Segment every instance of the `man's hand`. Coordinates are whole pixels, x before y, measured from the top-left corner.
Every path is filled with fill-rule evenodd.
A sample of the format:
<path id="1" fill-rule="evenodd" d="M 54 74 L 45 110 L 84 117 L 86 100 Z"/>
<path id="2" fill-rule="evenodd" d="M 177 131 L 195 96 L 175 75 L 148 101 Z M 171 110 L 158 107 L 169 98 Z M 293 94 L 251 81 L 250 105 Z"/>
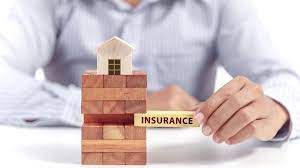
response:
<path id="1" fill-rule="evenodd" d="M 205 136 L 213 135 L 213 140 L 217 143 L 221 143 L 225 141 L 228 144 L 236 144 L 244 141 L 250 138 L 255 137 L 260 140 L 264 141 L 271 140 L 288 119 L 288 113 L 282 106 L 270 98 L 264 95 L 262 88 L 245 77 L 238 76 L 224 86 L 209 98 L 208 100 L 204 102 L 203 106 L 198 108 L 196 118 L 204 123 L 202 131 Z"/>
<path id="2" fill-rule="evenodd" d="M 171 85 L 166 88 L 160 91 L 151 93 L 147 98 L 147 103 L 148 109 L 153 110 L 195 110 L 199 105 L 197 99 L 196 99 L 181 88 L 175 85 Z"/>

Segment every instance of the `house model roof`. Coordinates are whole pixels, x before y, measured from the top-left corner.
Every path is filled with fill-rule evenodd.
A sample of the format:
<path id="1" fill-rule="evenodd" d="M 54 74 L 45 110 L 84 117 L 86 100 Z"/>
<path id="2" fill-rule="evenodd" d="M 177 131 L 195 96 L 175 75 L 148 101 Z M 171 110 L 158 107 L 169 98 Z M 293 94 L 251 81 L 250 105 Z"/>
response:
<path id="1" fill-rule="evenodd" d="M 98 56 L 102 56 L 107 57 L 105 56 L 109 55 L 109 57 L 119 57 L 126 56 L 132 53 L 134 47 L 125 41 L 121 39 L 118 37 L 115 36 L 101 44 L 97 49 L 97 54 Z"/>
<path id="2" fill-rule="evenodd" d="M 104 42 L 100 45 L 100 47 L 105 45 L 109 43 L 117 41 L 124 44 L 125 45 L 126 45 L 131 48 L 134 49 L 135 49 L 133 46 L 124 40 L 116 36 L 113 36 L 112 38 Z"/>

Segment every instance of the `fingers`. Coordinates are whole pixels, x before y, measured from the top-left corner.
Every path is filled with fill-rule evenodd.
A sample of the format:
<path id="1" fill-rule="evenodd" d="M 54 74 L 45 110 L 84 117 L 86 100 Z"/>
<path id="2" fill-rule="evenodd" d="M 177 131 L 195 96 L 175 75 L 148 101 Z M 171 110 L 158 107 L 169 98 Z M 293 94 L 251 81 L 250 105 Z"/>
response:
<path id="1" fill-rule="evenodd" d="M 272 121 L 269 116 L 270 116 L 270 110 L 266 109 L 266 101 L 268 101 L 266 97 L 261 97 L 254 102 L 247 106 L 241 109 L 225 124 L 216 132 L 213 138 L 216 139 L 220 139 L 220 141 L 224 141 L 228 144 L 236 144 L 244 141 L 249 138 L 254 137 L 262 141 L 267 141 L 273 138 L 277 132 L 273 130 L 272 124 L 273 125 Z"/>
<path id="2" fill-rule="evenodd" d="M 245 141 L 253 137 L 257 138 L 257 136 L 259 136 L 264 128 L 268 121 L 267 119 L 259 119 L 261 120 L 256 120 L 249 124 L 241 130 L 236 134 L 224 142 L 226 142 L 226 144 L 232 145 L 240 143 Z M 259 138 L 258 138 L 258 139 L 263 140 Z"/>
<path id="3" fill-rule="evenodd" d="M 203 107 L 204 103 L 205 102 L 199 102 L 192 110 L 192 111 L 196 111 L 195 115 L 194 116 L 194 117 L 199 124 L 203 124 L 202 123 L 204 116 L 202 113 L 197 113 L 197 109 L 201 108 L 200 109 Z"/>
<path id="4" fill-rule="evenodd" d="M 254 122 L 250 124 L 245 127 L 232 137 L 225 141 L 227 145 L 228 144 L 231 145 L 240 143 L 248 139 L 249 139 L 255 135 L 256 127 L 257 122 L 261 122 L 259 121 L 254 121 Z"/>
<path id="5" fill-rule="evenodd" d="M 236 134 L 246 126 L 250 123 L 258 119 L 260 119 L 264 118 L 268 115 L 264 110 L 260 111 L 257 109 L 263 109 L 261 108 L 263 105 L 261 99 L 257 99 L 259 100 L 252 103 L 247 106 L 242 108 L 235 113 L 232 118 L 231 118 L 214 134 L 213 139 L 217 142 L 218 140 L 218 143 L 225 141 Z"/>
<path id="6" fill-rule="evenodd" d="M 256 129 L 254 137 L 261 141 L 268 141 L 270 140 L 276 135 L 277 131 L 274 131 L 272 120 L 268 119 L 261 119 L 263 120 L 258 120 L 261 122 L 256 122 L 256 124 L 254 125 Z"/>
<path id="7" fill-rule="evenodd" d="M 213 112 L 228 99 L 233 95 L 239 91 L 245 86 L 248 81 L 245 77 L 237 77 L 225 85 L 210 97 L 208 99 L 205 103 L 202 108 L 197 110 L 197 111 L 201 112 L 204 116 L 204 122 L 208 119 Z"/>
<path id="8" fill-rule="evenodd" d="M 252 102 L 258 98 L 262 96 L 262 92 L 260 88 L 253 84 L 248 84 L 240 91 L 234 95 L 232 96 L 219 107 L 208 119 L 206 123 L 203 128 L 205 135 L 210 135 L 210 134 L 215 132 L 238 111 L 238 110 Z M 206 131 L 208 126 L 210 130 L 210 132 L 205 132 L 205 129 Z"/>
<path id="9" fill-rule="evenodd" d="M 278 130 L 277 128 L 281 128 L 283 122 L 287 121 L 286 111 L 278 107 L 276 111 L 273 107 L 275 103 L 271 99 L 264 95 L 262 88 L 258 85 L 243 77 L 237 77 L 224 86 L 209 98 L 202 106 L 198 108 L 196 113 L 195 118 L 204 122 L 204 125 L 202 130 L 205 135 L 210 135 L 214 133 L 213 138 L 215 142 L 220 143 L 224 141 L 229 144 L 234 144 L 242 142 L 252 137 L 255 137 L 260 140 L 264 141 L 272 139 L 276 134 Z M 276 119 L 276 121 L 272 115 L 278 117 L 278 115 L 273 114 L 278 112 L 282 113 L 282 119 Z M 277 121 L 280 120 L 280 123 Z"/>
<path id="10" fill-rule="evenodd" d="M 198 111 L 196 110 L 200 108 L 201 110 L 202 106 L 203 108 L 204 102 L 198 102 L 197 104 L 191 107 L 191 111 Z"/>

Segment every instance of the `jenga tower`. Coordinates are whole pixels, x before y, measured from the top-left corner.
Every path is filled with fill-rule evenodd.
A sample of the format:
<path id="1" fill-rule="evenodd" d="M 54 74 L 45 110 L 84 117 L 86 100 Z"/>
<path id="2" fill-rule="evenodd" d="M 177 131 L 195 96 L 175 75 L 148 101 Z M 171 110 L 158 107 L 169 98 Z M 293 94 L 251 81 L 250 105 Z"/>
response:
<path id="1" fill-rule="evenodd" d="M 91 165 L 125 165 L 146 164 L 146 128 L 138 127 L 134 127 L 134 113 L 146 113 L 147 81 L 147 77 L 146 73 L 139 71 L 132 72 L 132 47 L 124 41 L 116 37 L 102 44 L 97 50 L 97 71 L 87 71 L 82 76 L 82 113 L 84 116 L 84 123 L 82 127 L 82 164 Z"/>

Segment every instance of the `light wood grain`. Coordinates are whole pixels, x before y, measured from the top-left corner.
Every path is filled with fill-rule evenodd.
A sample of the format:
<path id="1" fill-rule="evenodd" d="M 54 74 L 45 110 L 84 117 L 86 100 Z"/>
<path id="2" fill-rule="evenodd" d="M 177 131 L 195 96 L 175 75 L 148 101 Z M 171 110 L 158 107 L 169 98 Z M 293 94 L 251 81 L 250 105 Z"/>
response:
<path id="1" fill-rule="evenodd" d="M 125 126 L 122 124 L 116 125 L 118 124 L 111 125 L 113 124 L 104 124 L 103 127 L 103 139 L 108 140 L 125 139 Z"/>
<path id="2" fill-rule="evenodd" d="M 146 140 L 82 140 L 82 152 L 146 152 Z"/>
<path id="3" fill-rule="evenodd" d="M 147 113 L 138 113 L 134 114 L 134 126 L 143 127 L 199 127 L 201 123 L 199 123 L 194 119 L 195 111 L 147 111 Z"/>
<path id="4" fill-rule="evenodd" d="M 110 38 L 112 39 L 106 41 L 100 45 L 97 49 L 97 73 L 100 74 L 108 74 L 108 59 L 120 59 L 121 61 L 121 74 L 123 75 L 128 74 L 132 74 L 132 59 L 133 47 L 125 41 L 117 37 Z"/>
<path id="5" fill-rule="evenodd" d="M 121 75 L 131 75 L 133 70 L 132 65 L 133 56 L 131 52 L 128 56 L 125 56 L 125 58 L 121 59 Z"/>

